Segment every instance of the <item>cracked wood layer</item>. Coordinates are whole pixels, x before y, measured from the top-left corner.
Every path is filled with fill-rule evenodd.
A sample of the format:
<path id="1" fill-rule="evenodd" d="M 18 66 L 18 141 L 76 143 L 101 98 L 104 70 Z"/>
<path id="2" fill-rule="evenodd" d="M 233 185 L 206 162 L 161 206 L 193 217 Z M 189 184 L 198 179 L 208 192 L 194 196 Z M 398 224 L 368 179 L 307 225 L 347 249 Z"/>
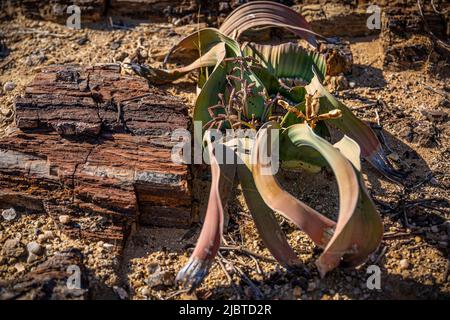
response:
<path id="1" fill-rule="evenodd" d="M 178 128 L 187 129 L 189 122 L 186 106 L 178 99 L 154 88 L 149 88 L 147 83 L 139 78 L 121 75 L 119 65 L 103 65 L 87 68 L 81 68 L 77 66 L 58 66 L 50 67 L 41 72 L 26 89 L 24 96 L 16 99 L 16 132 L 0 140 L 0 208 L 10 206 L 13 198 L 18 200 L 18 206 L 32 211 L 40 206 L 35 204 L 37 199 L 58 224 L 60 215 L 71 214 L 72 222 L 68 225 L 60 225 L 62 229 L 75 236 L 87 237 L 120 242 L 132 223 L 140 219 L 141 223 L 159 226 L 188 226 L 191 218 L 191 195 L 189 183 L 189 167 L 171 162 L 171 132 Z"/>

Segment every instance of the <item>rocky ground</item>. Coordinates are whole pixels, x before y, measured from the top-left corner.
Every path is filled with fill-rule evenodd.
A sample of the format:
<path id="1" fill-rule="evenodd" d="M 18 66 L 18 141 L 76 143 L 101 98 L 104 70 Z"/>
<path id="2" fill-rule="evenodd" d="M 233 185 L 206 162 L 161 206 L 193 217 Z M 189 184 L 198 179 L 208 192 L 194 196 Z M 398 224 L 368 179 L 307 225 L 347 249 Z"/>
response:
<path id="1" fill-rule="evenodd" d="M 230 203 L 229 211 L 231 219 L 225 239 L 232 249 L 224 249 L 205 280 L 195 293 L 187 293 L 174 285 L 174 276 L 187 260 L 198 235 L 199 225 L 193 226 L 191 230 L 138 227 L 129 238 L 125 250 L 121 252 L 105 243 L 70 239 L 60 232 L 49 217 L 43 214 L 32 214 L 4 211 L 0 219 L 0 281 L 18 278 L 66 248 L 78 248 L 83 254 L 93 298 L 151 299 L 243 299 L 263 297 L 270 299 L 450 299 L 449 266 L 450 217 L 449 206 L 449 127 L 448 123 L 449 93 L 448 78 L 438 78 L 426 70 L 394 72 L 383 69 L 381 44 L 377 37 L 348 39 L 354 58 L 353 73 L 347 77 L 348 85 L 335 93 L 362 118 L 379 124 L 390 158 L 398 165 L 411 172 L 403 187 L 388 181 L 368 166 L 363 166 L 367 185 L 384 219 L 385 236 L 380 247 L 365 264 L 354 270 L 337 269 L 321 280 L 313 264 L 319 253 L 308 238 L 289 223 L 280 219 L 291 244 L 305 264 L 308 273 L 291 274 L 274 263 L 258 236 L 238 187 Z M 0 137 L 13 127 L 13 101 L 42 67 L 56 63 L 93 64 L 132 60 L 158 65 L 170 47 L 187 34 L 195 30 L 198 25 L 176 26 L 169 24 L 142 24 L 135 26 L 110 26 L 103 24 L 80 30 L 70 30 L 58 24 L 34 21 L 19 17 L 11 21 L 1 21 L 0 28 L 6 48 L 0 48 Z M 330 173 L 324 172 L 314 175 L 298 172 L 280 172 L 281 182 L 291 193 L 318 209 L 331 215 L 337 210 L 337 188 Z M 195 97 L 195 78 L 189 76 L 163 88 L 181 97 L 191 106 Z M 208 177 L 204 169 L 195 168 L 196 205 L 200 212 L 204 206 Z M 366 284 L 367 266 L 377 264 L 382 270 L 380 290 L 369 290 Z"/>

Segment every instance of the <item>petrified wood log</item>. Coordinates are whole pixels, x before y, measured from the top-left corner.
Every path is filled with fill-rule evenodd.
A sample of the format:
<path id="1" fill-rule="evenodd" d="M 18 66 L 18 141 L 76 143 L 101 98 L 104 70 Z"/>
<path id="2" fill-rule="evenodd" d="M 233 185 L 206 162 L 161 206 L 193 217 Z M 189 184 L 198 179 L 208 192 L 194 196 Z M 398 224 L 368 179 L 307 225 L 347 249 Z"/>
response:
<path id="1" fill-rule="evenodd" d="M 121 76 L 119 65 L 103 65 L 89 68 L 54 66 L 42 71 L 26 89 L 24 96 L 15 100 L 17 132 L 0 140 L 0 208 L 11 205 L 11 197 L 21 200 L 18 205 L 30 210 L 31 203 L 38 210 L 35 199 L 40 199 L 44 208 L 64 230 L 75 235 L 120 242 L 133 222 L 148 223 L 159 226 L 189 226 L 191 214 L 191 193 L 189 183 L 189 167 L 171 162 L 171 132 L 178 128 L 187 129 L 189 121 L 186 106 L 178 99 L 148 86 L 147 82 L 135 77 Z M 62 225 L 57 217 L 70 214 L 72 222 Z"/>
<path id="2" fill-rule="evenodd" d="M 26 274 L 21 278 L 10 281 L 0 281 L 0 300 L 83 300 L 88 298 L 88 287 L 86 270 L 83 264 L 83 260 L 81 252 L 76 249 L 73 249 L 59 253 L 48 260 L 37 266 L 36 269 Z M 74 271 L 79 272 L 79 283 L 73 282 L 76 286 L 70 287 L 66 284 L 72 284 L 69 278 Z M 68 267 L 74 268 L 79 267 L 75 270 Z"/>

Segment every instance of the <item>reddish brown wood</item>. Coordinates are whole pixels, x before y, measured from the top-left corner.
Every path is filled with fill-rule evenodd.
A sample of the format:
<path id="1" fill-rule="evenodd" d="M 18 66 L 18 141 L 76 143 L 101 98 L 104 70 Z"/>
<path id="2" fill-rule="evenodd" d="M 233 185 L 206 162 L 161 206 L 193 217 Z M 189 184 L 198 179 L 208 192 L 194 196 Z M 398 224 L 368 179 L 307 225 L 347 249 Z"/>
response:
<path id="1" fill-rule="evenodd" d="M 191 213 L 191 197 L 188 166 L 172 163 L 171 158 L 171 132 L 178 128 L 187 129 L 189 121 L 186 106 L 178 99 L 154 88 L 149 88 L 147 82 L 139 78 L 121 75 L 119 65 L 104 65 L 88 68 L 58 66 L 49 68 L 40 73 L 26 89 L 24 96 L 16 100 L 16 120 L 18 131 L 0 140 L 0 190 L 21 200 L 23 208 L 31 205 L 30 197 L 38 198 L 58 224 L 58 215 L 69 214 L 73 217 L 71 224 L 60 226 L 71 234 L 120 242 L 133 222 L 139 221 L 151 225 L 184 227 L 190 225 Z M 12 203 L 0 193 L 0 207 L 6 207 Z M 99 216 L 98 226 L 92 226 L 92 219 Z"/>

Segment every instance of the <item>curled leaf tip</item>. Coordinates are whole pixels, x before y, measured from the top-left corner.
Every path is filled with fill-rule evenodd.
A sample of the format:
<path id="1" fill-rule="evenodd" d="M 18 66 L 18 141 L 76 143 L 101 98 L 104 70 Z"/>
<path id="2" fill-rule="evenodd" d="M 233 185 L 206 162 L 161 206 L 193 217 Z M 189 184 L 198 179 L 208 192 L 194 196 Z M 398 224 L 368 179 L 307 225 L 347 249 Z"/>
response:
<path id="1" fill-rule="evenodd" d="M 408 173 L 394 168 L 387 158 L 384 152 L 380 151 L 373 154 L 365 158 L 367 161 L 388 179 L 396 183 L 402 184 L 406 181 L 403 180 L 408 176 Z"/>
<path id="2" fill-rule="evenodd" d="M 181 284 L 184 287 L 193 290 L 200 284 L 207 274 L 211 264 L 211 260 L 202 260 L 195 257 L 192 257 L 189 261 L 178 273 L 176 278 L 176 282 Z"/>

